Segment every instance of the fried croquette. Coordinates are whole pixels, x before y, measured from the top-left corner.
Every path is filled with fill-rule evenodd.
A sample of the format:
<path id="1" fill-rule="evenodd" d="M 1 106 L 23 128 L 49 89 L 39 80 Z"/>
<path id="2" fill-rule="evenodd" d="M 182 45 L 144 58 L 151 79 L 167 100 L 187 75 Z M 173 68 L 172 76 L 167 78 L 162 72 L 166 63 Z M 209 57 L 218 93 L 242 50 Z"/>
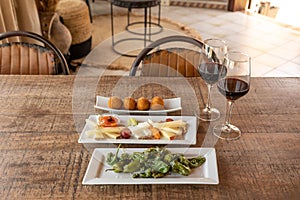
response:
<path id="1" fill-rule="evenodd" d="M 162 98 L 158 96 L 156 96 L 152 98 L 151 102 L 151 106 L 150 106 L 152 110 L 163 110 L 164 108 L 164 102 Z"/>
<path id="2" fill-rule="evenodd" d="M 143 97 L 140 97 L 137 101 L 137 109 L 140 110 L 149 110 L 150 107 L 150 103 L 147 98 Z"/>
<path id="3" fill-rule="evenodd" d="M 123 105 L 123 102 L 122 101 L 119 97 L 113 96 L 109 98 L 108 103 L 108 107 L 114 109 L 121 109 Z"/>
<path id="4" fill-rule="evenodd" d="M 135 110 L 136 108 L 136 102 L 134 98 L 130 97 L 125 97 L 123 103 L 124 109 L 129 110 Z"/>
<path id="5" fill-rule="evenodd" d="M 152 110 L 164 110 L 164 106 L 160 105 L 162 104 L 155 103 L 153 105 L 152 103 L 150 107 L 151 109 Z"/>

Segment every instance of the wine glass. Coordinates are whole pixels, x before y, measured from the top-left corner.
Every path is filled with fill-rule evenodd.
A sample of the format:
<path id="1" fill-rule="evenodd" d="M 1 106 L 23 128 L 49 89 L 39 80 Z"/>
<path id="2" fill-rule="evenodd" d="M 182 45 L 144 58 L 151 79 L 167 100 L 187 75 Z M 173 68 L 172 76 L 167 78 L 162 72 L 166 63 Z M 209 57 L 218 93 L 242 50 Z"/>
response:
<path id="1" fill-rule="evenodd" d="M 206 56 L 208 59 L 199 64 L 198 69 L 198 71 L 200 75 L 205 82 L 207 86 L 208 90 L 208 96 L 205 108 L 201 109 L 198 118 L 204 121 L 213 121 L 219 118 L 220 114 L 219 110 L 211 106 L 211 90 L 214 84 L 218 81 L 219 77 L 219 73 L 222 68 L 222 64 L 224 57 L 224 55 L 227 51 L 227 45 L 225 41 L 220 39 L 208 39 L 204 41 L 204 52 Z"/>
<path id="2" fill-rule="evenodd" d="M 222 40 L 223 39 L 214 38 L 211 38 L 204 40 L 204 44 L 205 52 L 208 58 L 209 59 L 214 61 L 212 62 L 217 62 L 222 64 L 224 59 L 224 57 L 227 52 L 227 45 L 226 41 Z M 214 57 L 213 52 L 214 52 L 217 57 L 217 60 L 213 60 Z"/>
<path id="3" fill-rule="evenodd" d="M 227 140 L 233 140 L 237 139 L 241 136 L 241 132 L 239 128 L 235 126 L 230 123 L 230 117 L 232 109 L 233 103 L 238 99 L 247 94 L 250 88 L 251 66 L 251 57 L 246 54 L 236 51 L 229 51 L 225 56 L 224 63 L 222 71 L 226 71 L 226 75 L 224 77 L 224 73 L 220 73 L 221 78 L 219 80 L 217 84 L 218 89 L 220 93 L 226 97 L 227 101 L 226 114 L 224 123 L 220 125 L 215 126 L 213 130 L 215 136 L 222 139 Z"/>

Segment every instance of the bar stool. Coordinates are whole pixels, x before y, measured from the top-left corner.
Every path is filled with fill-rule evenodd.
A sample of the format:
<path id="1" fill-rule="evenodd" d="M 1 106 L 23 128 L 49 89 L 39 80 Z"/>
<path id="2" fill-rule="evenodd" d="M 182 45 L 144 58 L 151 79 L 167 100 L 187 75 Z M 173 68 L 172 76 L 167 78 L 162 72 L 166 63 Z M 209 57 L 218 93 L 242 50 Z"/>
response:
<path id="1" fill-rule="evenodd" d="M 143 40 L 144 42 L 144 47 L 146 47 L 147 41 L 151 42 L 151 35 L 157 34 L 161 32 L 163 28 L 160 24 L 161 2 L 160 0 L 111 0 L 111 23 L 112 41 L 112 45 L 113 51 L 120 55 L 130 57 L 136 57 L 137 55 L 123 53 L 117 50 L 116 46 L 122 42 L 130 40 Z M 118 40 L 119 41 L 115 41 L 114 34 L 114 22 L 113 7 L 115 6 L 122 7 L 128 9 L 127 14 L 127 26 L 125 27 L 126 31 L 132 34 L 137 35 L 143 35 L 144 37 L 127 38 Z M 130 13 L 132 9 L 141 9 L 144 8 L 144 21 L 132 22 L 130 22 Z M 151 19 L 151 7 L 156 7 L 154 6 L 158 6 L 158 18 L 157 22 L 152 22 Z M 144 32 L 142 33 L 135 31 L 129 28 L 137 24 L 144 24 Z M 158 30 L 154 32 L 151 32 L 151 27 L 152 25 L 158 27 Z M 149 16 L 149 21 L 147 20 L 148 18 Z M 149 9 L 149 13 L 148 15 L 148 11 Z M 149 29 L 149 31 L 146 30 Z"/>

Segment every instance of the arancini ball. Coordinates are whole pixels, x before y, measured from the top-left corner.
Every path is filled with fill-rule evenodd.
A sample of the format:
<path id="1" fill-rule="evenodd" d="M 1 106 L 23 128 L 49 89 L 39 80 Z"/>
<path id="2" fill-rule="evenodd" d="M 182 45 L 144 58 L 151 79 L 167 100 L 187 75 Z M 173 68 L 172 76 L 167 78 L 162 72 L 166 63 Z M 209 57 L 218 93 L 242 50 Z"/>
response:
<path id="1" fill-rule="evenodd" d="M 137 101 L 137 109 L 140 110 L 149 110 L 150 107 L 150 103 L 147 98 L 143 97 L 140 97 Z"/>
<path id="2" fill-rule="evenodd" d="M 109 98 L 108 103 L 108 107 L 114 109 L 121 109 L 123 105 L 123 104 L 122 100 L 118 97 L 117 96 L 113 96 Z"/>
<path id="3" fill-rule="evenodd" d="M 136 102 L 134 98 L 130 97 L 125 97 L 123 103 L 124 109 L 128 110 L 132 110 L 136 109 Z"/>
<path id="4" fill-rule="evenodd" d="M 164 108 L 164 101 L 161 97 L 157 96 L 156 96 L 152 98 L 151 102 L 151 106 L 150 106 L 152 110 L 163 110 Z"/>

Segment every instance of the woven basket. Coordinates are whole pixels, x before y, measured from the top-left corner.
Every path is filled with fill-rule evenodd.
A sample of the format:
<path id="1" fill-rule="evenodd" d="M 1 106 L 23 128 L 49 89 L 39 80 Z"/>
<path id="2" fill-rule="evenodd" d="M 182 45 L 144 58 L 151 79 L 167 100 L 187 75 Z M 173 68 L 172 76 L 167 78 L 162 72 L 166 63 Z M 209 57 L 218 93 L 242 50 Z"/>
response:
<path id="1" fill-rule="evenodd" d="M 92 28 L 90 20 L 89 12 L 88 7 L 85 2 L 78 0 L 61 0 L 58 4 L 56 8 L 56 10 L 63 19 L 64 25 L 68 28 L 71 33 L 72 37 L 72 45 L 75 44 L 79 44 L 83 42 L 88 40 L 91 37 L 92 33 Z"/>

